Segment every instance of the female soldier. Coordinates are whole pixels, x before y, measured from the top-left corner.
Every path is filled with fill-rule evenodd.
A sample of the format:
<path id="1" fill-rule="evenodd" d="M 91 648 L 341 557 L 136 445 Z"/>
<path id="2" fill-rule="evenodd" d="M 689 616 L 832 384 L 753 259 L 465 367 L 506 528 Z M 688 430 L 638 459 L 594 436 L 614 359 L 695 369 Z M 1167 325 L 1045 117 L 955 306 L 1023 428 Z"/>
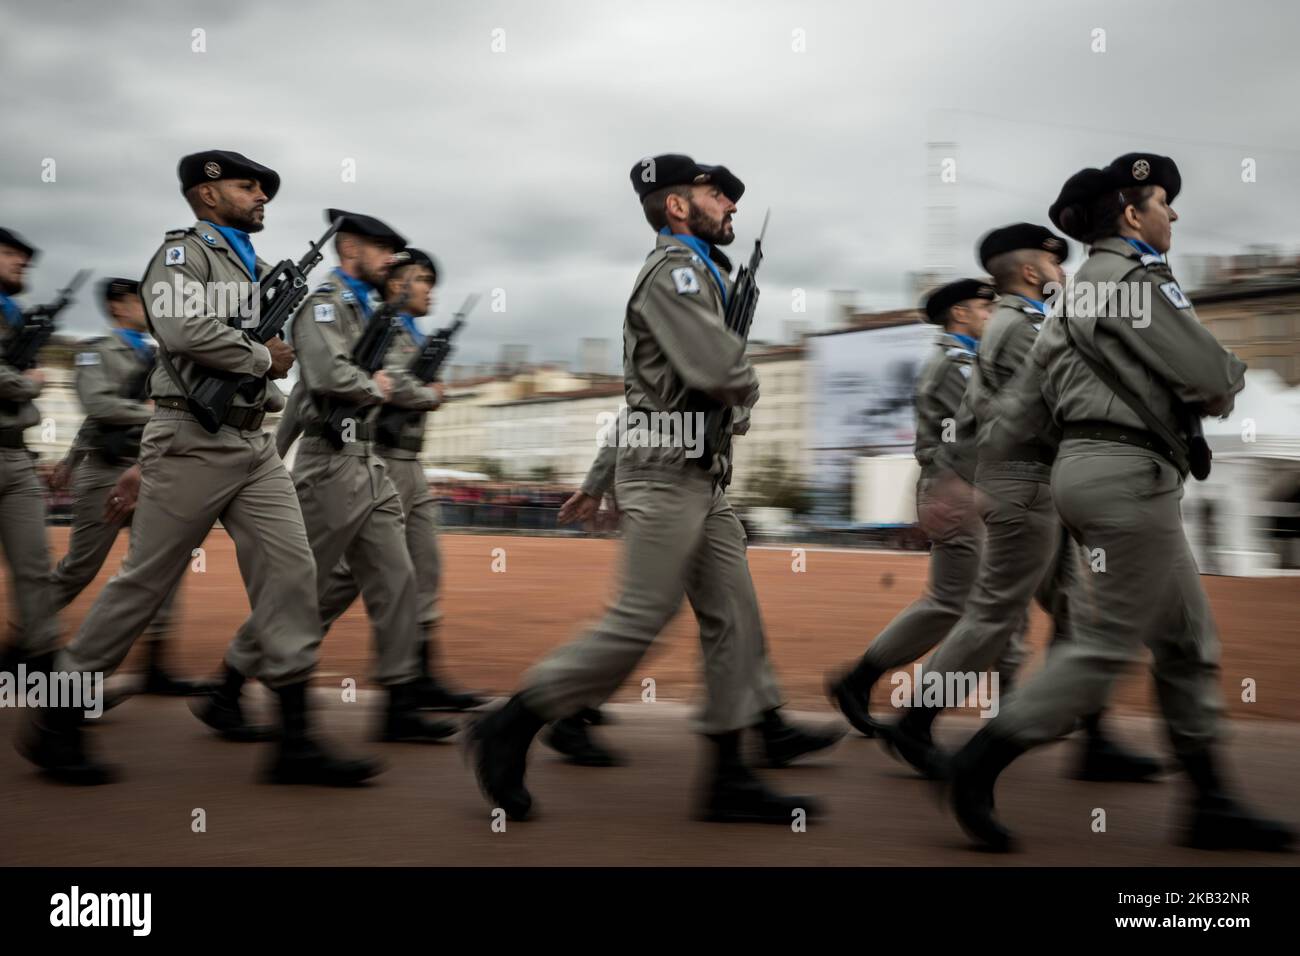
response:
<path id="1" fill-rule="evenodd" d="M 1055 648 L 1047 663 L 954 758 L 951 796 L 958 819 L 970 835 L 997 850 L 1010 849 L 1011 835 L 993 816 L 993 788 L 998 774 L 1024 751 L 1070 731 L 1078 717 L 1101 709 L 1116 678 L 1149 646 L 1160 705 L 1172 746 L 1195 789 L 1187 843 L 1204 848 L 1284 849 L 1292 838 L 1285 826 L 1251 815 L 1228 795 L 1212 755 L 1221 709 L 1217 688 L 1219 644 L 1204 591 L 1182 527 L 1180 508 L 1185 475 L 1193 469 L 1201 415 L 1227 416 L 1244 381 L 1245 365 L 1204 330 L 1164 259 L 1177 216 L 1170 205 L 1180 190 L 1181 178 L 1173 159 L 1146 152 L 1123 155 L 1103 169 L 1086 169 L 1069 178 L 1048 214 L 1062 232 L 1092 247 L 1068 294 L 1045 324 L 1025 367 L 1059 430 L 1060 444 L 1051 479 L 1052 497 L 1071 535 L 1087 549 L 1092 563 L 1070 605 L 1078 608 L 1072 641 Z"/>

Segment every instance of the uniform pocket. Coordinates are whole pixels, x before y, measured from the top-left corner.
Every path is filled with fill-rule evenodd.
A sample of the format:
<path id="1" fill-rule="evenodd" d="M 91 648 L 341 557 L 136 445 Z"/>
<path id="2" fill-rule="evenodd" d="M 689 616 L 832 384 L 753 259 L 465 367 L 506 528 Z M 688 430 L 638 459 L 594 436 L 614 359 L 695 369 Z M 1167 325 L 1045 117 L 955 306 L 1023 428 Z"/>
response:
<path id="1" fill-rule="evenodd" d="M 150 420 L 145 426 L 142 436 L 138 461 L 142 469 L 171 451 L 184 419 L 155 419 Z"/>

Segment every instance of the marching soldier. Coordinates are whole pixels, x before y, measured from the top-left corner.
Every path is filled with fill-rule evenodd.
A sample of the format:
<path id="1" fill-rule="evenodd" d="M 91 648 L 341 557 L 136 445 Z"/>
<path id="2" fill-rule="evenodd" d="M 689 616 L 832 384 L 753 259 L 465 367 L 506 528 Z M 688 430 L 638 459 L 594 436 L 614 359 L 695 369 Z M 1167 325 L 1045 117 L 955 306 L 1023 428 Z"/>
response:
<path id="1" fill-rule="evenodd" d="M 942 445 L 956 441 L 959 408 L 974 367 L 977 347 L 992 310 L 995 288 L 983 280 L 968 278 L 951 282 L 932 291 L 923 305 L 927 322 L 945 327 L 916 383 L 916 421 L 915 456 L 921 467 L 916 493 L 919 525 L 932 543 L 926 592 L 902 612 L 874 639 L 860 660 L 828 683 L 827 695 L 857 730 L 870 738 L 881 732 L 882 723 L 871 716 L 869 706 L 872 687 L 886 672 L 916 659 L 943 640 L 960 618 L 979 566 L 983 537 L 967 476 L 954 471 L 939 454 Z"/>
<path id="2" fill-rule="evenodd" d="M 57 621 L 51 606 L 48 586 L 49 560 L 45 524 L 45 491 L 35 469 L 34 458 L 25 445 L 24 430 L 41 420 L 34 402 L 46 382 L 42 369 L 20 370 L 6 363 L 3 357 L 9 341 L 24 326 L 23 311 L 14 298 L 26 289 L 26 271 L 39 251 L 15 232 L 0 227 L 0 444 L 0 544 L 10 568 L 10 594 L 17 613 L 5 656 L 16 664 L 25 659 L 43 659 L 54 652 L 59 640 Z"/>
<path id="3" fill-rule="evenodd" d="M 544 725 L 599 705 L 624 682 L 688 594 L 701 620 L 707 699 L 699 724 L 715 750 L 703 812 L 706 819 L 789 823 L 796 809 L 815 815 L 811 800 L 774 795 L 747 767 L 740 752 L 741 731 L 764 723 L 772 701 L 763 699 L 764 637 L 746 557 L 744 532 L 722 489 L 729 462 L 714 459 L 707 471 L 690 458 L 682 440 L 651 441 L 648 433 L 618 449 L 616 487 L 623 518 L 625 548 L 621 590 L 616 602 L 593 632 L 549 655 L 526 676 L 522 687 L 504 706 L 475 724 L 468 741 L 481 789 L 513 819 L 526 819 L 533 803 L 524 781 L 530 742 Z M 758 398 L 758 378 L 744 353 L 746 344 L 723 324 L 731 289 L 730 264 L 716 247 L 733 241 L 731 219 L 745 186 L 724 167 L 699 165 L 684 155 L 663 155 L 633 166 L 631 180 L 658 241 L 636 279 L 624 320 L 625 395 L 629 408 L 674 413 L 679 420 L 692 412 L 691 393 L 698 392 L 723 405 L 751 407 Z"/>
<path id="4" fill-rule="evenodd" d="M 282 732 L 268 776 L 272 782 L 344 785 L 357 784 L 379 772 L 374 762 L 335 757 L 309 729 L 306 689 L 317 660 L 320 626 L 315 597 L 315 566 L 292 483 L 261 424 L 271 379 L 284 377 L 294 360 L 294 350 L 276 337 L 261 345 L 239 327 L 267 265 L 256 256 L 250 235 L 263 229 L 264 207 L 279 191 L 279 174 L 235 152 L 212 150 L 183 157 L 178 168 L 181 190 L 198 222 L 168 233 L 146 270 L 140 290 L 159 350 L 149 386 L 156 410 L 143 431 L 138 464 L 124 473 L 113 494 L 138 480 L 139 492 L 128 553 L 118 574 L 108 582 L 71 643 L 49 665 L 66 672 L 112 672 L 157 613 L 218 518 L 233 539 L 252 609 L 253 633 L 264 654 L 260 676 L 279 698 Z M 63 707 L 37 710 L 19 745 L 32 762 L 64 780 L 85 784 L 108 782 L 111 772 L 85 750 L 81 710 Z M 208 432 L 188 410 L 187 396 L 214 371 L 247 377 L 215 433 Z"/>
<path id="5" fill-rule="evenodd" d="M 993 441 L 1012 444 L 1026 433 L 1048 435 L 1059 425 L 1059 448 L 1051 478 L 1052 499 L 1076 542 L 1104 559 L 1104 570 L 1089 574 L 1071 611 L 1071 639 L 1054 648 L 1046 663 L 953 758 L 951 799 L 958 819 L 970 835 L 994 850 L 1009 850 L 1013 838 L 993 815 L 993 789 L 999 773 L 1024 751 L 1068 732 L 1079 717 L 1101 709 L 1116 678 L 1150 648 L 1159 701 L 1173 749 L 1192 782 L 1193 796 L 1187 842 L 1202 848 L 1282 849 L 1293 839 L 1285 826 L 1253 815 L 1230 797 L 1214 749 L 1219 727 L 1219 644 L 1208 604 L 1182 525 L 1180 503 L 1187 471 L 1208 475 L 1208 452 L 1197 438 L 1202 415 L 1227 416 L 1244 382 L 1245 365 L 1205 331 L 1165 260 L 1181 178 L 1174 160 L 1146 152 L 1121 156 L 1104 169 L 1085 169 L 1067 180 L 1049 215 L 1056 226 L 1091 249 L 1066 298 L 1064 316 L 1054 309 L 1030 351 L 1024 374 L 1002 390 L 1012 400 L 1029 403 Z"/>
<path id="6" fill-rule="evenodd" d="M 1035 597 L 1054 620 L 1053 642 L 1068 638 L 1068 594 L 1078 578 L 1078 554 L 1062 528 L 1051 498 L 1049 482 L 1055 446 L 1031 437 L 1006 451 L 979 451 L 975 478 L 978 506 L 985 532 L 980 568 L 963 616 L 926 663 L 926 670 L 939 674 L 987 671 L 1001 661 L 999 693 L 1004 700 L 1022 656 L 1019 649 L 1031 599 Z M 1023 366 L 1047 312 L 1045 301 L 1065 282 L 1062 264 L 1068 253 L 1066 242 L 1046 228 L 1027 222 L 992 230 L 980 242 L 977 253 L 982 267 L 993 277 L 999 294 L 996 308 L 983 333 L 964 399 L 976 423 L 986 418 L 995 393 Z M 1102 733 L 1100 713 L 1085 718 L 1085 749 L 1076 777 L 1096 781 L 1138 781 L 1150 779 L 1160 770 L 1155 761 L 1126 752 Z M 911 707 L 899 721 L 886 725 L 882 738 L 889 747 L 924 774 L 943 776 L 947 758 L 932 743 L 932 725 L 943 707 Z"/>
<path id="7" fill-rule="evenodd" d="M 371 297 L 386 278 L 394 256 L 406 248 L 405 239 L 377 218 L 333 209 L 326 211 L 326 221 L 341 221 L 335 246 L 340 263 L 329 280 L 307 296 L 292 322 L 292 343 L 302 359 L 296 409 L 304 431 L 294 460 L 293 479 L 318 573 L 313 608 L 321 607 L 335 567 L 344 557 L 357 579 L 371 620 L 377 652 L 376 680 L 388 690 L 387 708 L 379 738 L 391 742 L 432 742 L 455 734 L 455 724 L 425 719 L 418 713 L 426 687 L 419 679 L 416 579 L 406 542 L 401 501 L 383 459 L 373 452 L 373 414 L 394 392 L 394 380 L 384 368 L 369 374 L 352 360 L 352 350 L 374 313 Z M 262 733 L 245 722 L 240 701 L 241 686 L 248 677 L 262 677 L 270 662 L 258 634 L 260 621 L 254 616 L 240 629 L 226 652 L 223 681 L 207 698 L 192 709 L 200 719 L 229 739 L 258 739 Z M 337 433 L 329 418 L 335 403 L 355 407 L 355 417 Z"/>
<path id="8" fill-rule="evenodd" d="M 402 325 L 393 338 L 385 365 L 393 386 L 386 405 L 410 411 L 395 431 L 376 426 L 374 445 L 400 497 L 405 520 L 405 536 L 416 578 L 418 619 L 421 635 L 418 647 L 422 686 L 420 706 L 430 709 L 461 711 L 483 705 L 484 701 L 473 694 L 454 692 L 431 676 L 431 637 L 441 618 L 437 603 L 440 580 L 440 560 L 438 542 L 438 505 L 430 493 L 419 458 L 423 444 L 426 416 L 441 404 L 443 391 L 440 384 L 425 385 L 411 374 L 408 367 L 424 346 L 424 337 L 415 320 L 429 313 L 438 274 L 434 260 L 424 251 L 407 246 L 405 263 L 394 267 L 385 283 L 385 300 L 396 301 L 405 296 L 405 305 L 398 317 Z M 346 560 L 333 570 L 320 606 L 325 631 L 352 605 L 361 589 Z M 278 443 L 297 426 L 293 422 L 276 435 Z"/>
<path id="9" fill-rule="evenodd" d="M 72 467 L 74 521 L 67 552 L 51 575 L 51 603 L 56 612 L 70 604 L 99 573 L 125 519 L 107 520 L 104 513 L 110 490 L 138 457 L 142 433 L 154 410 L 148 397 L 148 380 L 155 363 L 155 345 L 147 338 L 145 314 L 137 280 L 110 278 L 100 283 L 100 298 L 111 322 L 111 335 L 84 342 L 75 356 L 76 388 L 86 417 L 75 444 Z M 174 603 L 181 578 L 144 631 L 149 658 L 142 686 L 143 693 L 175 696 L 195 693 L 199 685 L 172 677 L 163 666 Z"/>

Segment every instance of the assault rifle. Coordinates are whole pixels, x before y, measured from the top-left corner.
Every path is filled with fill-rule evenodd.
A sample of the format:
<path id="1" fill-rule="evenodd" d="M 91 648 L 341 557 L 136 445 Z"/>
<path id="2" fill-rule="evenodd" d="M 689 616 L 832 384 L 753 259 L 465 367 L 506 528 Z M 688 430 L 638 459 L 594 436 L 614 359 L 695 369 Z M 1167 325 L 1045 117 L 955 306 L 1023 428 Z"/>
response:
<path id="1" fill-rule="evenodd" d="M 256 327 L 246 330 L 252 339 L 262 344 L 279 335 L 294 312 L 309 293 L 307 277 L 323 258 L 323 247 L 341 226 L 341 220 L 335 220 L 321 237 L 299 261 L 283 259 L 259 280 L 259 321 Z M 236 393 L 241 389 L 260 384 L 263 378 L 208 369 L 198 384 L 187 396 L 188 409 L 208 432 L 217 433 Z"/>
<path id="2" fill-rule="evenodd" d="M 24 311 L 22 325 L 9 341 L 5 350 L 4 361 L 20 371 L 26 371 L 36 367 L 38 354 L 55 332 L 57 316 L 73 301 L 73 295 L 91 273 L 84 269 L 77 272 L 66 287 L 60 290 L 53 301 Z"/>
<path id="3" fill-rule="evenodd" d="M 740 266 L 726 310 L 725 327 L 747 342 L 759 297 L 759 289 L 756 283 L 756 273 L 763 259 L 762 244 L 770 216 L 770 209 L 765 215 L 762 227 L 748 264 Z M 696 459 L 697 465 L 710 471 L 715 455 L 725 456 L 729 463 L 731 456 L 733 408 L 710 401 L 710 406 L 705 413 L 703 454 Z"/>

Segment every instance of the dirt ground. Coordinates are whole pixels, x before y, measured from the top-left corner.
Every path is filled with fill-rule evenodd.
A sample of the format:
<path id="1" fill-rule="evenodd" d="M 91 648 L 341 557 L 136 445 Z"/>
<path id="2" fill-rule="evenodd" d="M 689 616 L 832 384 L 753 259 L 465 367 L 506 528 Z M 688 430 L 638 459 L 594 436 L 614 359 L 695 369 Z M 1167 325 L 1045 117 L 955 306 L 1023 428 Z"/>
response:
<path id="1" fill-rule="evenodd" d="M 444 534 L 442 538 L 444 622 L 440 630 L 442 665 L 457 684 L 494 694 L 509 693 L 523 671 L 550 648 L 566 642 L 599 617 L 614 588 L 620 551 L 618 539 L 602 539 Z M 793 572 L 790 548 L 752 547 L 750 561 L 778 674 L 792 705 L 822 707 L 824 673 L 859 655 L 873 636 L 923 590 L 929 556 L 862 551 L 807 551 L 805 572 Z M 1229 718 L 1300 720 L 1300 577 L 1246 579 L 1204 576 L 1223 645 L 1223 692 Z M 216 529 L 206 543 L 206 570 L 189 573 L 180 598 L 181 625 L 176 650 L 177 669 L 194 677 L 215 672 L 226 644 L 248 611 L 229 536 Z M 653 678 L 658 698 L 689 701 L 699 693 L 697 629 L 687 604 L 615 700 L 639 700 L 644 678 Z M 324 642 L 320 681 L 352 676 L 365 683 L 371 647 L 364 611 L 359 602 L 336 625 Z M 122 535 L 100 576 L 64 614 L 62 623 L 69 636 L 81 625 L 100 588 L 119 564 L 127 541 Z M 1154 714 L 1151 686 L 1140 668 L 1120 683 L 1114 705 L 1122 712 Z M 1045 616 L 1033 609 L 1032 645 L 1040 651 L 1049 630 Z M 63 554 L 68 530 L 52 528 L 51 554 Z M 1256 702 L 1242 702 L 1242 680 L 1255 680 Z M 504 571 L 493 571 L 494 562 L 496 549 L 503 549 Z M 882 704 L 889 689 L 877 688 Z M 1027 667 L 1038 667 L 1037 654 Z"/>
<path id="2" fill-rule="evenodd" d="M 378 753 L 390 768 L 374 785 L 356 793 L 269 787 L 254 781 L 265 748 L 218 742 L 190 716 L 183 701 L 140 697 L 109 713 L 91 735 L 99 753 L 125 771 L 122 783 L 90 791 L 45 782 L 5 742 L 0 751 L 0 864 L 139 865 L 518 864 L 951 865 L 1156 865 L 1293 864 L 1296 858 L 1198 853 L 1174 847 L 1169 838 L 1182 810 L 1179 779 L 1135 787 L 1078 784 L 1066 779 L 1074 744 L 1042 748 L 1013 766 L 999 792 L 999 808 L 1028 844 L 1026 853 L 999 859 L 969 851 L 962 835 L 928 789 L 869 741 L 853 736 L 808 765 L 770 774 L 776 787 L 822 798 L 830 810 L 800 835 L 785 829 L 706 825 L 690 819 L 699 752 L 687 721 L 699 688 L 694 622 L 686 608 L 616 698 L 613 724 L 600 732 L 631 760 L 626 768 L 598 770 L 570 767 L 541 745 L 534 749 L 529 775 L 540 809 L 539 820 L 492 833 L 488 810 L 454 746 L 377 745 L 368 741 L 380 705 L 372 693 L 350 708 L 333 695 L 343 676 L 366 677 L 370 637 L 358 606 L 327 636 L 315 692 L 322 721 L 333 738 L 354 752 Z M 597 618 L 612 587 L 619 550 L 617 540 L 445 535 L 444 664 L 457 684 L 495 694 L 508 693 L 526 666 Z M 1293 815 L 1300 776 L 1300 663 L 1296 650 L 1300 579 L 1205 579 L 1224 642 L 1223 684 L 1230 725 L 1229 762 L 1253 803 L 1277 816 Z M 804 573 L 792 572 L 790 549 L 754 548 L 750 556 L 779 676 L 801 718 L 831 718 L 820 689 L 825 671 L 853 657 L 923 586 L 927 556 L 809 550 Z M 247 607 L 229 539 L 219 530 L 208 539 L 205 572 L 191 572 L 182 595 L 175 669 L 194 677 L 212 673 Z M 1120 685 L 1111 719 L 1123 739 L 1156 753 L 1163 749 L 1148 682 L 1138 671 Z M 81 624 L 99 588 L 120 560 L 124 538 L 100 579 L 63 616 L 67 633 Z M 959 741 L 976 722 L 956 717 L 940 728 L 946 741 Z M 0 738 L 10 739 L 22 714 L 0 710 Z M 1239 688 L 1246 677 L 1257 681 L 1258 702 L 1243 704 Z M 1098 806 L 1108 812 L 1108 832 L 1095 834 L 1089 825 Z M 640 703 L 641 680 L 656 680 L 656 704 Z M 52 552 L 62 554 L 67 530 L 51 529 Z M 205 810 L 207 833 L 192 832 L 194 809 Z M 1035 614 L 1035 644 L 1041 645 L 1047 622 Z M 255 707 L 270 710 L 264 694 L 256 690 Z"/>

